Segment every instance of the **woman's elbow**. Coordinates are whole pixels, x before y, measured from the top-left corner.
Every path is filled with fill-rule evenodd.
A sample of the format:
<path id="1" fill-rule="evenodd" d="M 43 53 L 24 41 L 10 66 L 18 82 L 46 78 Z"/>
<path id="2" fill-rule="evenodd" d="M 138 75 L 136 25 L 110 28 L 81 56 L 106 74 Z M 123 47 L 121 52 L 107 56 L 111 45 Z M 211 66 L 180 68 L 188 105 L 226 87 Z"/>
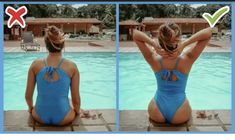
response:
<path id="1" fill-rule="evenodd" d="M 137 33 L 138 35 L 137 31 L 138 32 L 135 28 L 133 31 L 133 35 L 132 36 L 134 41 L 137 40 L 138 36 Z"/>

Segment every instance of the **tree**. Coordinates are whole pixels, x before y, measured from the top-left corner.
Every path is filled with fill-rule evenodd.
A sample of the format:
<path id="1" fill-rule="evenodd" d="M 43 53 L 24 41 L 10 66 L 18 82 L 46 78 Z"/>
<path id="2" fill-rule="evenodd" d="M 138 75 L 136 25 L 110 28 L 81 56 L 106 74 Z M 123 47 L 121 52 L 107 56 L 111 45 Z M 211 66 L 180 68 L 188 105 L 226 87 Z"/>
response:
<path id="1" fill-rule="evenodd" d="M 113 28 L 115 27 L 116 15 L 116 10 L 115 5 L 97 4 L 90 4 L 82 6 L 77 8 L 72 5 L 66 4 L 61 5 L 51 4 L 26 4 L 27 10 L 28 8 L 28 13 L 25 17 L 45 18 L 96 18 L 104 22 L 105 28 Z M 22 6 L 22 4 L 11 4 L 7 5 L 3 5 L 5 10 L 7 6 L 11 6 L 15 8 Z M 4 14 L 4 20 L 5 20 L 9 19 L 9 15 Z"/>
<path id="2" fill-rule="evenodd" d="M 74 7 L 71 6 L 73 5 L 66 4 L 64 5 L 63 5 L 59 7 L 60 11 L 60 17 L 65 18 L 73 18 L 76 12 Z"/>
<path id="3" fill-rule="evenodd" d="M 111 6 L 113 5 L 106 5 L 105 10 L 105 16 L 102 21 L 103 21 L 104 25 L 107 27 L 111 26 L 109 27 L 115 27 L 115 23 L 116 19 L 115 21 L 115 16 L 112 12 L 113 7 Z"/>
<path id="4" fill-rule="evenodd" d="M 202 17 L 202 14 L 206 12 L 212 14 L 216 12 L 216 11 L 222 7 L 227 6 L 223 4 L 206 4 L 208 5 L 204 5 L 197 8 L 195 13 L 197 14 L 193 15 L 198 18 Z M 223 17 L 222 18 L 220 21 L 222 22 L 223 27 L 227 29 L 231 29 L 231 11 L 230 9 L 229 13 L 228 13 Z M 231 10 L 231 5 L 230 8 Z"/>
<path id="5" fill-rule="evenodd" d="M 202 14 L 206 12 L 212 14 L 220 8 L 226 5 L 221 4 L 209 4 L 200 6 L 194 9 L 191 5 L 185 4 L 178 5 L 174 4 L 147 4 L 135 5 L 131 4 L 127 5 L 126 4 L 124 5 L 120 5 L 120 12 L 119 17 L 120 15 L 120 21 L 126 20 L 130 19 L 139 21 L 140 22 L 145 18 L 143 17 L 163 18 L 202 18 Z M 225 28 L 231 28 L 231 10 L 229 13 L 224 16 L 221 20 L 221 21 Z"/>

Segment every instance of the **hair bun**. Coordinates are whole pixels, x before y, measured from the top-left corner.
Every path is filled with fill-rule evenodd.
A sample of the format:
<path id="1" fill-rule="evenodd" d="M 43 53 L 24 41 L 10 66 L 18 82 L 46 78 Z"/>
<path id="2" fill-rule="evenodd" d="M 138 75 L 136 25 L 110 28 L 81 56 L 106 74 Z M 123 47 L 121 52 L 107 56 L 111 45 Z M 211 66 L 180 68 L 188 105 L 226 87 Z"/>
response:
<path id="1" fill-rule="evenodd" d="M 60 30 L 60 29 L 55 26 L 49 26 L 46 30 L 46 36 L 51 43 L 53 47 L 59 50 L 63 49 L 59 47 L 56 46 L 60 45 L 58 46 L 64 46 L 60 44 L 64 44 L 64 35 Z"/>

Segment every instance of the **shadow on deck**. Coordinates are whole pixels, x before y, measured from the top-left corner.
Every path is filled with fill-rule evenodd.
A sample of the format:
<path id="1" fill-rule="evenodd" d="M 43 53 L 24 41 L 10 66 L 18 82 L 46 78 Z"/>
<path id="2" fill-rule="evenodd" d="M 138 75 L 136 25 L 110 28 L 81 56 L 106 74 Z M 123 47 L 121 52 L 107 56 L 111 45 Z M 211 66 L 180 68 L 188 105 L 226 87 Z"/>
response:
<path id="1" fill-rule="evenodd" d="M 90 132 L 108 132 L 115 131 L 116 123 L 115 114 L 115 110 L 108 109 L 106 110 L 91 110 L 90 113 L 93 117 L 89 118 L 84 118 L 76 117 L 74 121 L 69 125 L 63 126 L 53 126 L 43 125 L 38 123 L 32 119 L 32 118 L 27 111 L 23 111 L 23 110 L 20 111 L 16 110 L 8 111 L 4 111 L 4 131 L 18 131 L 22 132 L 39 131 L 69 131 Z"/>
<path id="2" fill-rule="evenodd" d="M 208 117 L 204 118 L 198 118 L 197 119 L 196 110 L 193 111 L 191 120 L 186 123 L 180 125 L 160 124 L 154 123 L 156 122 L 149 121 L 149 119 L 147 111 L 141 110 L 123 110 L 125 111 L 120 111 L 119 116 L 120 116 L 119 123 L 119 130 L 122 131 L 147 132 L 145 131 L 183 131 L 204 132 L 219 132 L 230 131 L 231 129 L 231 111 L 229 110 L 207 110 L 206 113 Z"/>

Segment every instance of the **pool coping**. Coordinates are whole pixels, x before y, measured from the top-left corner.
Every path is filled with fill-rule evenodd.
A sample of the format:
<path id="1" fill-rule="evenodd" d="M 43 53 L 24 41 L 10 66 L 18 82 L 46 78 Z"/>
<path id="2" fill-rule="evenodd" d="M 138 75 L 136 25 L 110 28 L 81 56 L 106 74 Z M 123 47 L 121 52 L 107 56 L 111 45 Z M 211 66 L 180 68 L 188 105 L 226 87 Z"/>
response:
<path id="1" fill-rule="evenodd" d="M 78 116 L 77 115 L 73 122 L 68 125 L 64 126 L 53 126 L 40 124 L 35 121 L 29 113 L 25 110 L 14 110 L 4 111 L 4 132 L 38 132 L 49 131 L 53 131 L 58 132 L 56 131 L 77 132 L 111 132 L 115 131 L 116 127 L 115 110 L 113 109 L 98 109 L 94 110 L 89 110 L 91 117 L 89 118 L 82 118 Z"/>
<path id="2" fill-rule="evenodd" d="M 4 111 L 4 132 L 46 132 L 50 131 L 59 132 L 63 131 L 70 132 L 121 132 L 160 132 L 164 131 L 191 132 L 227 132 L 231 131 L 232 126 L 231 121 L 231 110 L 206 110 L 207 118 L 197 118 L 196 112 L 201 110 L 193 110 L 191 120 L 183 124 L 177 125 L 172 125 L 164 123 L 162 124 L 157 123 L 149 119 L 148 114 L 146 110 L 119 110 L 119 131 L 116 131 L 116 126 L 115 109 L 97 109 L 95 110 L 90 110 L 92 117 L 90 118 L 84 118 L 76 117 L 74 121 L 70 124 L 65 126 L 53 126 L 43 125 L 35 122 L 26 110 L 18 110 Z"/>
<path id="3" fill-rule="evenodd" d="M 231 110 L 206 110 L 207 117 L 205 118 L 198 118 L 196 114 L 196 112 L 201 110 L 193 110 L 191 119 L 187 122 L 183 124 L 178 125 L 174 125 L 163 123 L 164 124 L 157 123 L 149 119 L 147 110 L 121 110 L 119 114 L 120 118 L 119 121 L 119 125 L 120 131 L 129 132 L 150 132 L 171 131 L 192 132 L 220 132 L 231 131 L 232 124 L 231 123 Z"/>

